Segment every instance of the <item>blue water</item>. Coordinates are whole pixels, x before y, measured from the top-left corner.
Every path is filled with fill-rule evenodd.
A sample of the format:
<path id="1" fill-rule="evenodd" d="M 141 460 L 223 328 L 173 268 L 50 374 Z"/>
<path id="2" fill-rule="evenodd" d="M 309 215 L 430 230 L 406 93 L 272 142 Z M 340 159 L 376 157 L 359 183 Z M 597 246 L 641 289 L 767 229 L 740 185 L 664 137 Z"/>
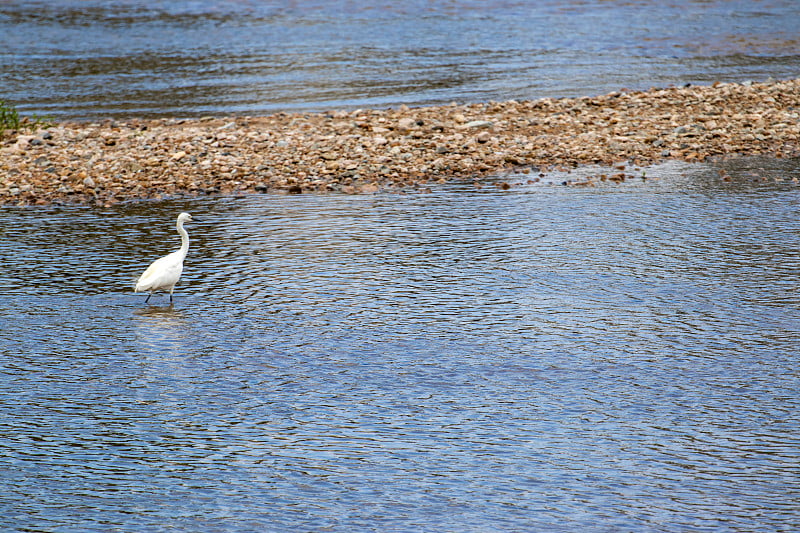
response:
<path id="1" fill-rule="evenodd" d="M 671 165 L 647 170 L 648 179 L 581 189 L 559 186 L 560 176 L 506 190 L 451 183 L 424 194 L 254 196 L 129 204 L 110 208 L 0 209 L 0 531 L 106 532 L 111 531 L 792 531 L 800 521 L 800 350 L 800 227 L 797 164 L 754 160 L 727 164 L 734 181 L 721 181 L 716 167 Z M 149 306 L 131 290 L 132 281 L 153 259 L 178 247 L 173 218 L 183 209 L 192 213 L 190 253 L 171 308 L 166 295 L 154 295 Z"/>
<path id="2" fill-rule="evenodd" d="M 692 166 L 674 164 L 646 170 L 647 179 L 588 188 L 560 186 L 582 170 L 529 184 L 526 176 L 501 178 L 515 184 L 510 190 L 450 183 L 425 194 L 259 196 L 132 203 L 108 209 L 71 207 L 0 210 L 0 530 L 21 532 L 194 531 L 794 531 L 800 523 L 800 373 L 800 233 L 797 161 L 745 160 Z M 800 71 L 799 8 L 795 1 L 579 2 L 411 2 L 385 7 L 352 2 L 139 2 L 135 1 L 0 2 L 0 97 L 22 111 L 87 121 L 109 116 L 196 116 L 592 95 L 622 88 L 796 77 Z M 131 293 L 134 278 L 155 258 L 178 247 L 173 220 L 181 210 L 193 213 L 191 249 L 175 303 Z M 735 179 L 719 179 L 720 165 Z"/>
<path id="3" fill-rule="evenodd" d="M 793 78 L 800 72 L 800 3 L 793 0 L 640 2 L 619 0 L 561 1 L 475 1 L 367 3 L 342 0 L 321 2 L 197 1 L 149 2 L 128 0 L 28 1 L 0 2 L 0 98 L 17 106 L 25 114 L 45 114 L 56 118 L 90 120 L 105 117 L 263 114 L 276 111 L 433 104 L 602 94 L 622 88 L 643 89 L 679 84 Z"/>

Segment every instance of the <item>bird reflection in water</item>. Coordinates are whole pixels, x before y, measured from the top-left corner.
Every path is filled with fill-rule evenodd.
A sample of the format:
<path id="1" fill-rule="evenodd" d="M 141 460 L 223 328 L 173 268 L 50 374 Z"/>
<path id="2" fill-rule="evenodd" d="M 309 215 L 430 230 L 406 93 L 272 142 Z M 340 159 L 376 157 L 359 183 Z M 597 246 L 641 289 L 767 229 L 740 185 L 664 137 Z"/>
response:
<path id="1" fill-rule="evenodd" d="M 163 307 L 151 306 L 134 310 L 133 315 L 135 338 L 144 352 L 156 354 L 160 357 L 170 353 L 179 358 L 189 351 L 188 342 L 191 336 L 188 331 L 186 318 L 184 312 L 172 304 Z"/>
<path id="2" fill-rule="evenodd" d="M 175 307 L 173 303 L 166 306 L 149 306 L 145 308 L 141 308 L 134 310 L 134 314 L 140 317 L 149 317 L 169 319 L 173 319 L 182 322 L 183 320 L 183 312 Z"/>

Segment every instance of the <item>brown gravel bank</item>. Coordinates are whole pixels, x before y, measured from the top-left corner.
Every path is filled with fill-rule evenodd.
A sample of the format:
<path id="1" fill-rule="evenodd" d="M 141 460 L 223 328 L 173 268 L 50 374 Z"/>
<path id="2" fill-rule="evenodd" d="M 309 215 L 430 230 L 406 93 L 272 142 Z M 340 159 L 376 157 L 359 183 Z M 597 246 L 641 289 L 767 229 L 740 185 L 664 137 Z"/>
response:
<path id="1" fill-rule="evenodd" d="M 773 82 L 659 89 L 642 92 L 620 92 L 594 97 L 413 108 L 306 114 L 279 114 L 263 117 L 109 121 L 98 124 L 64 123 L 30 134 L 7 132 L 0 141 L 0 205 L 44 205 L 52 203 L 111 204 L 125 200 L 186 195 L 273 192 L 327 192 L 360 193 L 423 187 L 425 183 L 455 179 L 481 180 L 484 176 L 522 168 L 569 168 L 584 164 L 647 164 L 669 158 L 700 162 L 711 156 L 768 154 L 779 158 L 800 156 L 800 79 Z"/>

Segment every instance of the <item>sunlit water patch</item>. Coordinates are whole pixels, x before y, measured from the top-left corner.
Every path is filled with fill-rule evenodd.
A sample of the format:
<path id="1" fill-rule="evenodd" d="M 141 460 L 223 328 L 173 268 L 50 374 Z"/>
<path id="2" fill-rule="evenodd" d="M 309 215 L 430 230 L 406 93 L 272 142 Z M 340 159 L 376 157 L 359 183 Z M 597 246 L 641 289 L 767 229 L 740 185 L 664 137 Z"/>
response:
<path id="1" fill-rule="evenodd" d="M 800 228 L 796 165 L 758 168 L 752 160 L 723 180 L 717 167 L 650 169 L 651 179 L 577 188 L 557 182 L 476 189 L 470 184 L 447 184 L 425 194 L 259 196 L 134 204 L 107 209 L 60 208 L 0 210 L 0 475 L 3 530 L 94 531 L 124 530 L 547 531 L 789 530 L 797 523 L 800 500 L 799 378 L 800 312 Z M 179 247 L 173 219 L 183 210 L 192 212 L 190 253 L 171 308 L 167 296 L 133 295 L 131 283 L 152 259 Z"/>

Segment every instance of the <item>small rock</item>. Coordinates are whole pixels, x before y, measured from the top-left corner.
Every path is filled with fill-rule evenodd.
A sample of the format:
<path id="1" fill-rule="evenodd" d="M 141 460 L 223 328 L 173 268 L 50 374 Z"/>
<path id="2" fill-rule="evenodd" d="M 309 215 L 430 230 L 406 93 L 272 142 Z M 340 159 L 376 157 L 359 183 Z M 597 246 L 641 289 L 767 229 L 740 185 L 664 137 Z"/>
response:
<path id="1" fill-rule="evenodd" d="M 493 126 L 493 122 L 489 121 L 479 120 L 474 120 L 476 121 L 471 121 L 465 124 L 466 128 L 476 129 L 485 128 L 490 128 Z"/>
<path id="2" fill-rule="evenodd" d="M 83 181 L 84 186 L 91 188 L 94 188 L 96 184 L 92 177 L 86 177 Z"/>
<path id="3" fill-rule="evenodd" d="M 416 125 L 416 120 L 411 118 L 406 117 L 400 119 L 397 124 L 398 129 L 403 130 L 409 130 L 413 129 Z"/>
<path id="4" fill-rule="evenodd" d="M 488 131 L 484 131 L 480 133 L 475 138 L 477 142 L 483 144 L 488 142 L 492 138 L 491 137 Z"/>
<path id="5" fill-rule="evenodd" d="M 178 161 L 185 157 L 188 154 L 184 151 L 180 151 L 173 154 L 172 154 L 171 158 L 176 161 Z"/>
<path id="6" fill-rule="evenodd" d="M 29 135 L 19 135 L 16 140 L 15 146 L 19 149 L 25 149 L 34 137 Z"/>

